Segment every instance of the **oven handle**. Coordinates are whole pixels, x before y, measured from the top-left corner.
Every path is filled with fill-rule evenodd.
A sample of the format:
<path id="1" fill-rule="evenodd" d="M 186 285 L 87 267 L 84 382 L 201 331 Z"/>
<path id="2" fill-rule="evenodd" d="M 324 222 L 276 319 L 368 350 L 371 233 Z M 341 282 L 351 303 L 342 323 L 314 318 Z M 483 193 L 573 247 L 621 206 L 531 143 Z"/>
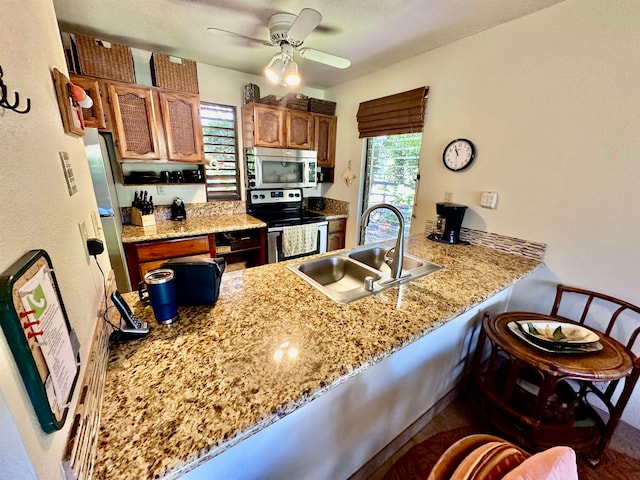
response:
<path id="1" fill-rule="evenodd" d="M 284 228 L 283 226 L 280 226 L 276 227 L 269 227 L 266 232 L 282 232 Z M 313 225 L 317 225 L 318 227 L 327 226 L 328 226 L 328 221 L 324 221 L 320 222 L 310 223 Z"/>
<path id="2" fill-rule="evenodd" d="M 287 260 L 280 257 L 280 253 L 278 252 L 277 239 L 282 235 L 283 227 L 270 227 L 267 231 L 267 259 L 268 263 L 276 263 L 280 261 Z M 313 223 L 318 226 L 319 238 L 318 253 L 327 253 L 328 220 L 326 221 Z"/>

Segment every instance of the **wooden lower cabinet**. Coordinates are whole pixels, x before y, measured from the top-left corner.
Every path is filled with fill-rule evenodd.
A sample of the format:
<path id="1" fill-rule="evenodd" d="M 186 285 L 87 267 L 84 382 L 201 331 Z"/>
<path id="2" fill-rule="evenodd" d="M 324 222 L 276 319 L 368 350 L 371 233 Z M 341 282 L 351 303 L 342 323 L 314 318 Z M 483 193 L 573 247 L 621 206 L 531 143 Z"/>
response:
<path id="1" fill-rule="evenodd" d="M 327 251 L 339 250 L 345 248 L 346 220 L 345 218 L 331 220 L 329 220 L 328 225 Z"/>
<path id="2" fill-rule="evenodd" d="M 216 256 L 225 258 L 227 265 L 226 270 L 231 271 L 254 266 L 262 265 L 266 263 L 266 229 L 261 228 L 229 232 L 217 233 L 213 236 L 215 243 Z"/>
<path id="3" fill-rule="evenodd" d="M 163 263 L 172 258 L 198 256 L 202 256 L 211 258 L 215 256 L 215 243 L 210 241 L 210 235 L 199 236 L 143 242 L 128 243 L 124 244 L 125 251 L 132 288 L 137 288 L 138 283 L 143 279 L 145 274 L 150 270 L 160 268 Z"/>
<path id="4" fill-rule="evenodd" d="M 237 264 L 248 267 L 266 264 L 266 237 L 265 228 L 255 229 L 178 238 L 174 239 L 126 243 L 124 245 L 131 284 L 134 291 L 147 272 L 159 268 L 169 259 L 182 257 L 205 258 L 214 258 L 220 256 L 226 258 L 230 270 L 237 269 L 231 266 Z M 227 248 L 223 239 L 229 239 Z"/>

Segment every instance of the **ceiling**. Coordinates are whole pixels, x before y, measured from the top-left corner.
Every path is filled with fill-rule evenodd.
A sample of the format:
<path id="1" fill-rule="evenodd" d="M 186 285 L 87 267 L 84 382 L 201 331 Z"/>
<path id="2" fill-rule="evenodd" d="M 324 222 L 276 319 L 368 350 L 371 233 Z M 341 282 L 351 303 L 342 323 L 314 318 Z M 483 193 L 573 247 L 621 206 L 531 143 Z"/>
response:
<path id="1" fill-rule="evenodd" d="M 227 33 L 207 31 L 207 27 L 216 27 L 254 38 L 268 39 L 267 18 L 278 11 L 298 14 L 302 8 L 309 7 L 318 10 L 324 16 L 320 26 L 306 37 L 304 46 L 348 58 L 353 63 L 343 71 L 296 56 L 304 86 L 324 89 L 370 73 L 445 44 L 559 3 L 564 0 L 268 0 L 53 0 L 61 31 L 88 34 L 148 51 L 156 51 L 242 72 L 259 75 L 274 54 L 278 52 L 277 47 L 264 46 Z"/>

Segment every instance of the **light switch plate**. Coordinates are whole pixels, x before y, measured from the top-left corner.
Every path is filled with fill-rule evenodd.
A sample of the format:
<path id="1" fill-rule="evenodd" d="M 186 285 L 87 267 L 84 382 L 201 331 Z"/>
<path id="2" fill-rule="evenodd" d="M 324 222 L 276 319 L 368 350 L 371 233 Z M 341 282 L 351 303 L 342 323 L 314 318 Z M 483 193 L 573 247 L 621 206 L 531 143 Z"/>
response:
<path id="1" fill-rule="evenodd" d="M 498 192 L 492 192 L 488 191 L 482 193 L 480 205 L 485 208 L 495 209 L 497 205 L 498 196 Z"/>

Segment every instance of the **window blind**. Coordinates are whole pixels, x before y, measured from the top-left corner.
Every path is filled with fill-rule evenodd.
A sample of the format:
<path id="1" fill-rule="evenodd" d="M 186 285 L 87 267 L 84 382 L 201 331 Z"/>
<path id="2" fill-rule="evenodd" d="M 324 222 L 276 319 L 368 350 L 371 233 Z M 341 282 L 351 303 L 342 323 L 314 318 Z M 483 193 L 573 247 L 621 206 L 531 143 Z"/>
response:
<path id="1" fill-rule="evenodd" d="M 426 106 L 426 99 L 429 87 L 422 87 L 412 90 L 360 103 L 357 115 L 359 138 L 363 138 L 390 135 L 422 132 L 424 123 L 424 117 Z"/>
<path id="2" fill-rule="evenodd" d="M 236 115 L 236 107 L 212 103 L 200 102 L 200 115 L 202 124 L 205 165 L 205 178 L 207 201 L 226 200 L 240 200 L 240 179 L 237 142 Z"/>

